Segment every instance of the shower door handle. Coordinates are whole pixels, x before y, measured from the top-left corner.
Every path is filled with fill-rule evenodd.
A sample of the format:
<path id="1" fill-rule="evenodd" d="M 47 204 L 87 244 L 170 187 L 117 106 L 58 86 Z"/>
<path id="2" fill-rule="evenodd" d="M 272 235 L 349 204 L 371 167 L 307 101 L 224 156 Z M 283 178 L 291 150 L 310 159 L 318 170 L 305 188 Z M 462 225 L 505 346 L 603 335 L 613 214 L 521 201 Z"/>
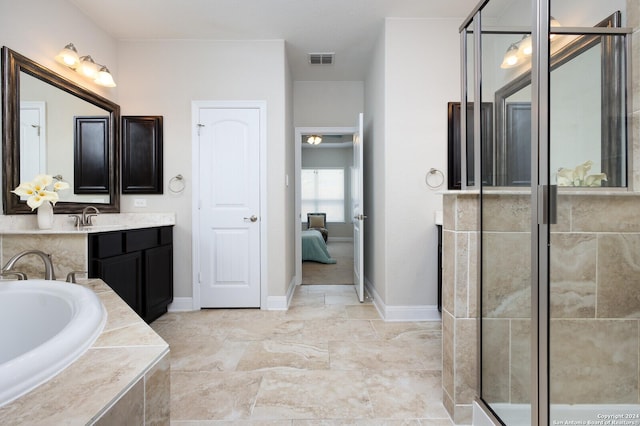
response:
<path id="1" fill-rule="evenodd" d="M 542 224 L 550 225 L 557 224 L 557 185 L 541 185 L 542 193 L 542 199 L 538 201 L 542 209 Z"/>

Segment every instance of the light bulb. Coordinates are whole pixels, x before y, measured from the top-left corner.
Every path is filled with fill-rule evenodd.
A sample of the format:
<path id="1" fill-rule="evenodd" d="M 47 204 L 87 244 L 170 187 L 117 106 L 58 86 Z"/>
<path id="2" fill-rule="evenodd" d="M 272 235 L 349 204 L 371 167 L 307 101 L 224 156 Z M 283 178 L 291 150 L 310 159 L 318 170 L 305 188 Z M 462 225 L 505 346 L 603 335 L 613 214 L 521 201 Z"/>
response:
<path id="1" fill-rule="evenodd" d="M 80 61 L 76 71 L 80 73 L 84 76 L 91 79 L 95 79 L 97 77 L 99 70 L 98 66 L 91 57 L 90 55 L 80 57 Z"/>
<path id="2" fill-rule="evenodd" d="M 94 81 L 98 84 L 107 87 L 115 87 L 116 85 L 114 81 L 112 76 L 106 66 L 101 66 L 100 70 L 99 70 L 96 78 Z"/>
<path id="3" fill-rule="evenodd" d="M 57 62 L 58 62 L 68 67 L 72 68 L 76 68 L 79 62 L 79 58 L 76 47 L 72 44 L 74 43 L 70 43 L 64 47 L 58 54 L 55 58 Z"/>
<path id="4" fill-rule="evenodd" d="M 518 47 L 515 43 L 511 44 L 505 53 L 502 63 L 500 67 L 506 69 L 514 67 L 518 64 L 519 60 L 518 53 Z"/>
<path id="5" fill-rule="evenodd" d="M 531 36 L 525 34 L 519 44 L 518 50 L 518 54 L 522 56 L 531 56 L 532 52 L 532 43 Z"/>

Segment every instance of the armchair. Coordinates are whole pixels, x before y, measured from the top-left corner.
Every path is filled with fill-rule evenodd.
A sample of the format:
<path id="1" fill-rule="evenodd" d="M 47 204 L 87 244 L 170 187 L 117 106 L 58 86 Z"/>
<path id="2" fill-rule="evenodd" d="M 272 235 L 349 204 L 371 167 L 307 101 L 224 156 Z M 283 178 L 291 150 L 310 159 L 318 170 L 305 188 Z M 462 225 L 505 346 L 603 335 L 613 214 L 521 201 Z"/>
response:
<path id="1" fill-rule="evenodd" d="M 313 229 L 318 230 L 322 235 L 325 242 L 327 241 L 328 237 L 328 231 L 326 227 L 326 213 L 307 213 L 307 229 Z"/>

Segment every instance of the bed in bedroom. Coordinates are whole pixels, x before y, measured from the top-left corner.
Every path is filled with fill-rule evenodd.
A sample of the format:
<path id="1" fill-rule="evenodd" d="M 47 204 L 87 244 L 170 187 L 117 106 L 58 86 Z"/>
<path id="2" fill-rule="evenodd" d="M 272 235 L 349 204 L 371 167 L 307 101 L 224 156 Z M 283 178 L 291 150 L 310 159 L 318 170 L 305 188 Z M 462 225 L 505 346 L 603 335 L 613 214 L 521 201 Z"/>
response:
<path id="1" fill-rule="evenodd" d="M 320 231 L 314 229 L 302 230 L 302 261 L 312 261 L 329 264 L 335 264 L 337 260 L 332 259 L 328 251 L 327 246 Z"/>

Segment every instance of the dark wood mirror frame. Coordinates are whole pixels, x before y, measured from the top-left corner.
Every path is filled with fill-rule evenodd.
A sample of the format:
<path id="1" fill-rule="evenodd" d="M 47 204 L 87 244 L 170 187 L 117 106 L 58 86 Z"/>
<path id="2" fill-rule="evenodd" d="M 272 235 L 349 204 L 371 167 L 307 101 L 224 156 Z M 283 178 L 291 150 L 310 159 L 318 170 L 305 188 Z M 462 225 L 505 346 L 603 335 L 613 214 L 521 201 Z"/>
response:
<path id="1" fill-rule="evenodd" d="M 11 191 L 19 185 L 20 149 L 20 128 L 19 124 L 20 98 L 19 90 L 20 86 L 20 72 L 24 72 L 57 88 L 73 95 L 105 110 L 108 114 L 109 129 L 108 146 L 108 184 L 109 203 L 97 205 L 101 213 L 106 212 L 114 213 L 120 211 L 119 200 L 119 155 L 120 149 L 119 138 L 120 106 L 107 99 L 82 87 L 18 53 L 6 47 L 2 47 L 2 142 L 3 164 L 2 172 L 3 184 L 3 189 L 2 193 L 4 214 L 27 214 L 33 211 Z M 58 201 L 54 208 L 54 213 L 77 213 L 90 203 Z"/>
<path id="2" fill-rule="evenodd" d="M 602 44 L 602 112 L 601 117 L 602 139 L 601 161 L 602 169 L 607 175 L 608 180 L 602 185 L 612 187 L 627 186 L 623 172 L 628 169 L 625 154 L 627 150 L 627 137 L 624 108 L 618 100 L 621 94 L 625 94 L 625 82 L 622 77 L 624 68 L 622 59 L 623 45 L 620 37 L 591 36 L 581 36 L 553 54 L 550 63 L 551 71 L 566 63 L 596 45 Z M 495 92 L 496 126 L 496 170 L 498 186 L 514 186 L 508 178 L 511 174 L 507 168 L 509 162 L 507 144 L 509 127 L 507 117 L 509 113 L 506 103 L 506 99 L 531 83 L 531 72 L 526 72 Z M 596 27 L 620 28 L 621 24 L 621 12 L 617 11 L 597 24 Z M 530 161 L 530 139 L 521 150 L 525 155 L 524 160 Z M 617 143 L 622 140 L 626 141 L 623 146 Z M 530 185 L 524 181 L 524 185 Z"/>

